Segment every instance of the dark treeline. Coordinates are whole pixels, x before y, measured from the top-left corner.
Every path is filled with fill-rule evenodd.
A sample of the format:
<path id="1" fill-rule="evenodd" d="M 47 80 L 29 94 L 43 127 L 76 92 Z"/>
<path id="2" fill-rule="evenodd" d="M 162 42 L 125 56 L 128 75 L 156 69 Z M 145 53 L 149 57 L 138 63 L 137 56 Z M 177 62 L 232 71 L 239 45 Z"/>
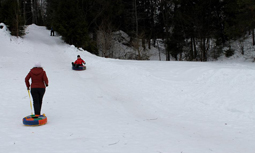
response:
<path id="1" fill-rule="evenodd" d="M 0 22 L 4 22 L 8 27 L 12 35 L 19 36 L 24 35 L 24 29 L 25 25 L 34 24 L 46 26 L 48 29 L 52 28 L 60 34 L 66 42 L 85 49 L 95 54 L 98 54 L 97 43 L 97 32 L 100 31 L 106 34 L 110 34 L 115 31 L 121 30 L 127 33 L 131 37 L 129 45 L 133 45 L 132 41 L 139 39 L 143 48 L 149 48 L 157 45 L 157 39 L 163 40 L 166 48 L 166 60 L 170 60 L 172 56 L 175 60 L 191 60 L 206 61 L 210 58 L 216 58 L 223 52 L 223 48 L 228 48 L 224 50 L 226 55 L 230 55 L 233 53 L 230 42 L 237 39 L 241 42 L 249 33 L 254 39 L 255 18 L 255 0 L 0 0 Z M 253 46 L 255 42 L 253 39 Z"/>

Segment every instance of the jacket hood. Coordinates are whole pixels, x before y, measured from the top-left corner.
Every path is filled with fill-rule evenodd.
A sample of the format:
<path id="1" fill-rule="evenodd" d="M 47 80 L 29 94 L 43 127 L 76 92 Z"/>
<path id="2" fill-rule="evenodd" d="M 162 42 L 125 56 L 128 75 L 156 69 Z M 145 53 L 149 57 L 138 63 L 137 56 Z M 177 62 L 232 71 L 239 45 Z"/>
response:
<path id="1" fill-rule="evenodd" d="M 34 67 L 35 68 L 31 69 L 31 73 L 35 75 L 39 75 L 39 74 L 43 73 L 44 70 L 42 68 Z"/>

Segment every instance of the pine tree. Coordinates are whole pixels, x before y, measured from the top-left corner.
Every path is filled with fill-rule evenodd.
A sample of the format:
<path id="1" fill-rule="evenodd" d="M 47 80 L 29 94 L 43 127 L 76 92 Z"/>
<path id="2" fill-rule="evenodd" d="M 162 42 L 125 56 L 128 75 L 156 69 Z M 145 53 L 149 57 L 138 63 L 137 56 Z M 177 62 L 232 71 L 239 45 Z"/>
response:
<path id="1" fill-rule="evenodd" d="M 48 5 L 47 12 L 47 27 L 49 28 L 53 27 L 55 31 L 56 31 L 61 35 L 62 35 L 63 40 L 69 44 L 73 44 L 77 47 L 81 47 L 86 48 L 88 45 L 88 41 L 89 41 L 87 25 L 86 18 L 80 6 L 79 0 L 64 0 L 60 1 L 54 0 L 49 0 L 51 1 L 47 1 Z"/>
<path id="2" fill-rule="evenodd" d="M 2 23 L 3 21 L 8 27 L 11 33 L 11 35 L 18 36 L 16 37 L 23 36 L 24 34 L 24 20 L 21 13 L 20 4 L 20 0 L 8 0 L 4 1 L 1 1 L 1 9 L 0 11 Z"/>

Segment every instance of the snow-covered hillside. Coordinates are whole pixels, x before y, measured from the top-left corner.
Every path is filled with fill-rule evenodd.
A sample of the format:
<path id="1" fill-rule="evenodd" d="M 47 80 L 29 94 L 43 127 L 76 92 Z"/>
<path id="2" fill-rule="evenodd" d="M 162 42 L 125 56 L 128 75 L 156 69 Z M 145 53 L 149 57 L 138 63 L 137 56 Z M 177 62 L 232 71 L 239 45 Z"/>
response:
<path id="1" fill-rule="evenodd" d="M 86 51 L 81 51 L 72 46 L 66 44 L 58 37 L 49 36 L 50 32 L 44 27 L 32 25 L 25 30 L 27 34 L 23 39 L 11 37 L 5 28 L 0 29 L 0 80 L 0 152 L 9 153 L 253 153 L 255 149 L 255 68 L 254 63 L 242 62 L 193 62 L 139 61 L 107 59 L 95 56 Z M 22 125 L 22 118 L 31 113 L 30 102 L 24 80 L 29 71 L 37 60 L 41 62 L 49 78 L 49 86 L 45 93 L 42 111 L 48 118 L 48 123 L 42 126 L 30 127 Z M 87 62 L 87 71 L 72 71 L 71 62 L 75 60 L 78 54 Z"/>

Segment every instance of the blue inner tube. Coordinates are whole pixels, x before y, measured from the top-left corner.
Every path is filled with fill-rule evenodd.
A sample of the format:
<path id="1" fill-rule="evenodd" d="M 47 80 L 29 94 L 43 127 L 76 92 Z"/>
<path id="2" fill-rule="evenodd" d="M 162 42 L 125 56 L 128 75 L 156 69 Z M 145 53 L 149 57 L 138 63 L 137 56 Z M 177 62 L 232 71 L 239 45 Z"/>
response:
<path id="1" fill-rule="evenodd" d="M 86 66 L 80 66 L 76 67 L 72 66 L 72 69 L 75 70 L 85 70 L 86 68 Z"/>

